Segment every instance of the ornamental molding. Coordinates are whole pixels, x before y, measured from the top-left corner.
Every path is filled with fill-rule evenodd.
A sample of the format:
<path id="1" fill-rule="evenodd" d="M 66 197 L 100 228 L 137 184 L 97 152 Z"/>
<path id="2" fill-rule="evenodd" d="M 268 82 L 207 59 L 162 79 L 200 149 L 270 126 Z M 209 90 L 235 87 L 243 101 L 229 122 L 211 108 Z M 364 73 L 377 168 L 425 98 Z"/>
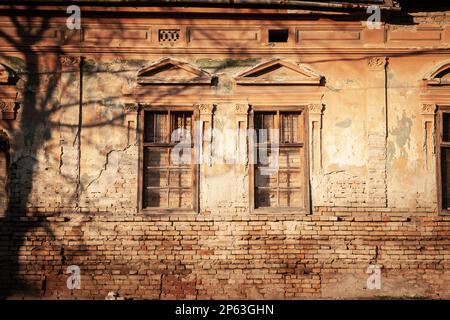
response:
<path id="1" fill-rule="evenodd" d="M 387 58 L 385 57 L 372 57 L 367 59 L 367 63 L 369 70 L 384 70 L 387 63 Z"/>
<path id="2" fill-rule="evenodd" d="M 60 65 L 63 67 L 71 67 L 80 66 L 82 59 L 82 57 L 80 56 L 74 56 L 64 55 L 66 56 L 61 56 L 59 57 Z"/>
<path id="3" fill-rule="evenodd" d="M 140 85 L 165 85 L 163 86 L 172 85 L 212 85 L 213 81 L 216 78 L 206 71 L 195 66 L 189 63 L 171 58 L 164 58 L 150 65 L 139 70 L 137 74 L 137 83 Z"/>
<path id="4" fill-rule="evenodd" d="M 11 100 L 0 100 L 0 109 L 1 113 L 0 114 L 1 120 L 14 120 L 16 116 L 16 102 Z"/>
<path id="5" fill-rule="evenodd" d="M 213 114 L 215 105 L 213 104 L 195 104 L 194 107 L 198 109 L 201 115 L 209 115 Z"/>
<path id="6" fill-rule="evenodd" d="M 247 104 L 237 104 L 234 106 L 236 114 L 247 114 L 249 109 L 249 105 Z"/>
<path id="7" fill-rule="evenodd" d="M 234 78 L 236 83 L 239 85 L 317 85 L 321 85 L 324 78 L 320 73 L 314 70 L 309 66 L 305 64 L 299 64 L 281 59 L 275 58 L 259 64 L 239 74 Z"/>
<path id="8" fill-rule="evenodd" d="M 322 114 L 323 108 L 324 108 L 323 104 L 312 104 L 308 105 L 309 114 Z"/>
<path id="9" fill-rule="evenodd" d="M 127 103 L 123 105 L 124 113 L 137 113 L 139 110 L 139 104 L 137 103 Z"/>
<path id="10" fill-rule="evenodd" d="M 434 115 L 436 111 L 437 107 L 436 104 L 426 103 L 421 105 L 421 113 L 425 115 Z"/>

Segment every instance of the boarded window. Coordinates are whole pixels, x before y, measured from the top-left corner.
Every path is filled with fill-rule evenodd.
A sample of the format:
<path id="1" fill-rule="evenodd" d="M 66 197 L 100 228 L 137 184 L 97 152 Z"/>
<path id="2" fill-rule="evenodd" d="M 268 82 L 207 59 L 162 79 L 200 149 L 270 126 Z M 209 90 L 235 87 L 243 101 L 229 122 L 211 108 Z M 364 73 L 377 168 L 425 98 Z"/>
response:
<path id="1" fill-rule="evenodd" d="M 143 163 L 143 173 L 142 204 L 143 208 L 193 209 L 193 199 L 194 195 L 193 178 L 193 168 L 194 164 L 193 157 L 192 129 L 193 113 L 189 111 L 178 112 L 164 111 L 159 111 L 155 112 L 145 111 L 144 116 Z"/>
<path id="2" fill-rule="evenodd" d="M 304 117 L 302 112 L 287 112 L 274 110 L 276 111 L 254 112 L 254 125 L 257 135 L 257 139 L 255 170 L 255 208 L 271 207 L 288 208 L 305 208 L 305 188 L 304 181 L 305 173 L 303 135 L 304 125 Z"/>

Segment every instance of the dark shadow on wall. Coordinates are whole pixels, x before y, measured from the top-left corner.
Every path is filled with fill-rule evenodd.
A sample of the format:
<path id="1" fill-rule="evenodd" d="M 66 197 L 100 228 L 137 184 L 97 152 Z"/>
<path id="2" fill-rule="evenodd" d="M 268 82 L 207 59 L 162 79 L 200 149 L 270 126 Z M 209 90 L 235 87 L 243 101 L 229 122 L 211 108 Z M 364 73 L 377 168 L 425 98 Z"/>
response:
<path id="1" fill-rule="evenodd" d="M 40 214 L 31 207 L 30 200 L 34 185 L 34 177 L 39 166 L 44 164 L 38 162 L 38 154 L 48 142 L 55 138 L 58 129 L 66 125 L 59 120 L 54 121 L 55 115 L 64 108 L 75 105 L 61 105 L 60 97 L 67 89 L 61 87 L 61 71 L 57 56 L 65 54 L 61 47 L 54 47 L 52 54 L 44 55 L 35 46 L 45 39 L 52 26 L 48 16 L 33 16 L 35 8 L 30 6 L 27 13 L 18 13 L 8 12 L 9 22 L 13 28 L 0 30 L 0 39 L 13 49 L 14 53 L 8 54 L 0 54 L 0 58 L 4 64 L 14 70 L 18 77 L 17 86 L 20 116 L 15 120 L 0 120 L 0 130 L 8 133 L 8 146 L 3 148 L 4 141 L 0 139 L 2 153 L 7 149 L 8 165 L 7 207 L 4 214 L 0 216 L 0 299 L 21 296 L 42 295 L 46 292 L 45 251 L 51 250 L 47 255 L 61 255 L 61 266 L 53 266 L 52 273 L 65 274 L 65 264 L 71 264 L 66 257 L 70 254 L 61 243 L 55 248 L 53 241 L 58 242 L 51 230 L 45 214 Z M 81 98 L 82 87 L 80 82 L 79 100 L 74 103 L 79 108 L 78 129 L 67 125 L 69 130 L 77 130 L 77 138 L 79 142 L 81 134 L 82 103 Z M 33 246 L 26 261 L 20 261 L 20 252 L 25 244 L 29 247 Z M 72 73 L 77 77 L 81 75 L 82 67 L 81 62 L 77 71 Z M 31 270 L 35 277 L 27 278 L 27 273 Z M 102 126 L 101 122 L 90 126 Z M 72 199 L 75 204 L 77 199 Z M 73 182 L 68 180 L 67 184 Z"/>
<path id="2" fill-rule="evenodd" d="M 50 81 L 47 86 L 47 93 L 43 100 L 38 102 L 37 90 L 33 90 L 41 85 L 41 75 L 39 69 L 38 55 L 32 47 L 37 42 L 41 40 L 43 34 L 49 27 L 47 19 L 43 19 L 37 28 L 33 23 L 31 18 L 22 20 L 12 15 L 11 21 L 18 37 L 13 37 L 0 29 L 0 36 L 18 51 L 23 53 L 24 61 L 23 74 L 27 74 L 23 84 L 23 97 L 21 109 L 22 117 L 20 129 L 14 130 L 13 125 L 8 123 L 12 142 L 23 138 L 23 143 L 26 147 L 26 153 L 19 155 L 20 159 L 16 159 L 15 150 L 11 150 L 10 158 L 15 160 L 9 168 L 8 174 L 11 176 L 19 172 L 26 174 L 29 178 L 21 179 L 19 185 L 16 179 L 9 179 L 9 196 L 6 216 L 0 219 L 0 230 L 2 238 L 2 245 L 3 251 L 0 259 L 1 263 L 0 278 L 1 276 L 0 298 L 7 298 L 16 291 L 29 291 L 29 287 L 18 279 L 19 269 L 18 253 L 25 240 L 27 233 L 40 225 L 38 221 L 26 221 L 27 213 L 26 203 L 33 186 L 32 176 L 36 165 L 35 159 L 39 146 L 36 140 L 40 138 L 34 135 L 39 125 L 48 121 L 47 116 L 46 106 L 56 87 L 55 81 Z M 42 138 L 47 140 L 51 135 L 50 128 L 46 127 Z M 18 190 L 25 196 L 21 199 L 13 198 Z"/>

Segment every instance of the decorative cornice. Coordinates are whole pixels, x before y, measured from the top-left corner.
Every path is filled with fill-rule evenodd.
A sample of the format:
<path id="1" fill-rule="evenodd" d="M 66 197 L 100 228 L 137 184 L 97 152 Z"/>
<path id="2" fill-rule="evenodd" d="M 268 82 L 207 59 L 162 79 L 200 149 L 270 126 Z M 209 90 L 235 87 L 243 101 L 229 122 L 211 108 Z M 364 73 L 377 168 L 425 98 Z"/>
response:
<path id="1" fill-rule="evenodd" d="M 312 104 L 308 105 L 309 114 L 322 114 L 323 108 L 324 108 L 323 104 Z"/>
<path id="2" fill-rule="evenodd" d="M 442 54 L 449 55 L 449 50 L 445 46 L 439 47 L 420 47 L 416 48 L 406 47 L 381 47 L 377 48 L 365 47 L 349 47 L 347 46 L 335 48 L 323 47 L 317 46 L 308 48 L 299 46 L 297 47 L 272 47 L 250 48 L 245 52 L 248 54 L 266 54 L 275 55 L 321 54 L 326 55 L 335 54 L 358 55 L 370 55 L 368 54 L 385 55 L 423 53 L 424 51 L 428 54 Z M 179 47 L 165 48 L 138 46 L 128 47 L 83 46 L 83 54 L 157 54 L 162 55 L 193 54 L 221 54 L 240 53 L 239 48 L 201 48 Z M 58 54 L 61 52 L 50 46 L 47 47 L 43 46 L 39 48 L 39 53 L 49 53 Z M 80 53 L 78 47 L 73 46 L 65 48 L 65 53 L 75 55 Z M 9 46 L 1 46 L 0 50 L 10 50 Z"/>
<path id="3" fill-rule="evenodd" d="M 385 67 L 387 63 L 387 58 L 385 57 L 372 57 L 367 59 L 367 63 L 369 70 L 384 70 Z"/>
<path id="4" fill-rule="evenodd" d="M 422 104 L 421 109 L 421 113 L 424 115 L 434 115 L 436 111 L 437 107 L 436 104 L 424 103 L 426 104 Z"/>

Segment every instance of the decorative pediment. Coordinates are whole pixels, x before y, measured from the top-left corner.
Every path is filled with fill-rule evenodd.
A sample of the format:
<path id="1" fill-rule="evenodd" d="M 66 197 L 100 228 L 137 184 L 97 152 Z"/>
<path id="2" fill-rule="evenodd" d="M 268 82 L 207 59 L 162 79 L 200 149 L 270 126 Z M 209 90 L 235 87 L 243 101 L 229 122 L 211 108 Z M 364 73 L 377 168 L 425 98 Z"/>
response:
<path id="1" fill-rule="evenodd" d="M 274 59 L 260 64 L 259 64 L 240 74 L 235 79 L 236 83 L 242 85 L 320 85 L 322 82 L 323 76 L 309 67 L 303 64 L 297 64 L 278 59 Z"/>
<path id="2" fill-rule="evenodd" d="M 424 76 L 424 78 L 425 82 L 429 85 L 436 86 L 446 86 L 450 85 L 450 60 L 446 60 L 448 61 L 443 62 L 437 66 L 431 71 Z"/>
<path id="3" fill-rule="evenodd" d="M 137 83 L 145 85 L 211 85 L 213 78 L 209 73 L 190 64 L 170 58 L 165 58 L 157 62 L 140 70 L 137 75 Z"/>

